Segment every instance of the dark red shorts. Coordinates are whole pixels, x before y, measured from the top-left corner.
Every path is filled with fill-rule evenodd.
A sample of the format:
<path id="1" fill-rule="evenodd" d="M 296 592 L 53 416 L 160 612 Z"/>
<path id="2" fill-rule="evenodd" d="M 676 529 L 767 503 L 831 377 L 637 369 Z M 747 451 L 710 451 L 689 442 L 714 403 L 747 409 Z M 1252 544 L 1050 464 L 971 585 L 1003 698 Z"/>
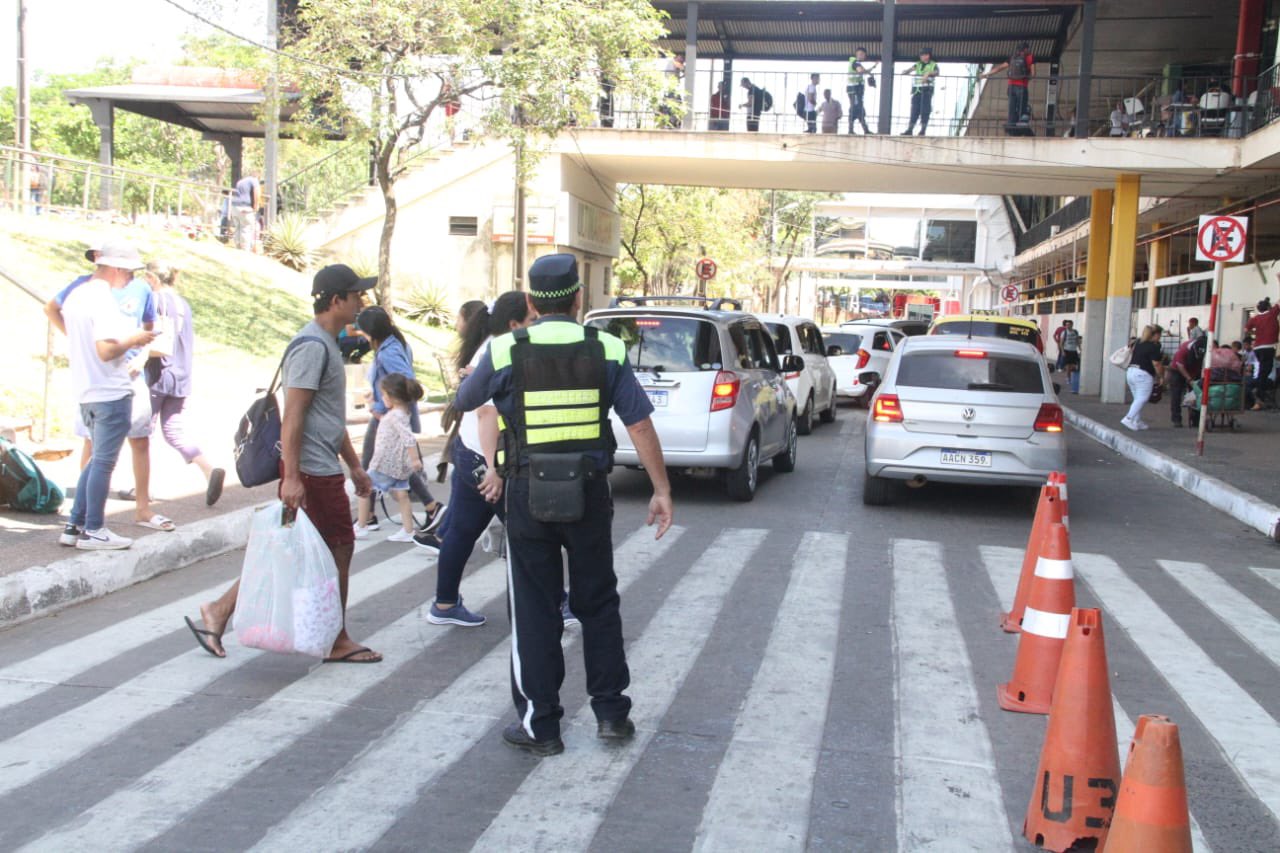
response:
<path id="1" fill-rule="evenodd" d="M 314 476 L 303 473 L 301 477 L 304 488 L 303 508 L 313 524 L 331 550 L 354 544 L 355 539 L 351 516 L 350 502 L 345 490 L 345 479 L 343 475 Z"/>

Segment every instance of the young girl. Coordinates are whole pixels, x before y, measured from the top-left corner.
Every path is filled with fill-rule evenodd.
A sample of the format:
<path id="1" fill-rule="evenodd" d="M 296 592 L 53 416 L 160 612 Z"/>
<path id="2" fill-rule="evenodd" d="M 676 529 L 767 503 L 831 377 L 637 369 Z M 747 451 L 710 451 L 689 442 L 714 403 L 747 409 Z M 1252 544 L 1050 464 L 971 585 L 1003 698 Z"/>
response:
<path id="1" fill-rule="evenodd" d="M 410 408 L 425 395 L 423 388 L 416 380 L 399 373 L 391 373 L 382 378 L 380 385 L 382 397 L 388 408 L 381 420 L 376 434 L 374 450 L 368 471 L 375 488 L 380 491 L 390 493 L 399 505 L 402 529 L 388 537 L 388 541 L 413 542 L 414 524 L 409 493 L 409 479 L 413 472 L 421 470 L 422 464 L 418 454 L 416 440 L 410 428 Z"/>

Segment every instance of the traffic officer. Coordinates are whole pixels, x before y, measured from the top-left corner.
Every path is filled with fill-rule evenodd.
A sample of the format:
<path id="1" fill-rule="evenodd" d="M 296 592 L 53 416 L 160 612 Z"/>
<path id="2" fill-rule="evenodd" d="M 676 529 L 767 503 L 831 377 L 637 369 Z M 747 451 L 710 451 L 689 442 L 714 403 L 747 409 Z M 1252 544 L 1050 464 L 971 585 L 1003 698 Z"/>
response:
<path id="1" fill-rule="evenodd" d="M 608 415 L 611 408 L 625 426 L 653 486 L 647 523 L 656 523 L 658 539 L 670 528 L 673 509 L 661 446 L 650 418 L 653 408 L 626 359 L 626 345 L 615 336 L 576 323 L 582 301 L 577 259 L 569 253 L 541 257 L 529 268 L 529 306 L 541 318 L 532 326 L 493 339 L 489 351 L 459 388 L 454 405 L 462 411 L 474 410 L 491 399 L 499 413 L 501 433 L 497 463 L 505 481 L 512 694 L 519 720 L 503 729 L 506 743 L 541 756 L 562 753 L 559 694 L 564 675 L 560 602 L 564 567 L 562 549 L 568 553 L 569 607 L 581 622 L 587 686 L 601 739 L 626 740 L 634 734 L 628 695 L 629 674 L 624 651 L 617 580 L 613 569 L 612 502 L 607 478 L 615 445 Z"/>
<path id="2" fill-rule="evenodd" d="M 925 48 L 920 51 L 920 60 L 901 73 L 912 77 L 912 86 L 911 109 L 908 129 L 901 135 L 912 135 L 916 122 L 920 121 L 919 135 L 925 135 L 932 108 L 932 98 L 934 90 L 934 80 L 939 72 L 939 65 L 932 60 L 932 48 Z"/>
<path id="3" fill-rule="evenodd" d="M 855 130 L 855 121 L 860 122 L 865 135 L 869 135 L 870 131 L 866 121 L 866 114 L 864 98 L 866 85 L 875 86 L 875 76 L 869 72 L 872 64 L 867 62 L 867 51 L 862 47 L 856 47 L 854 54 L 849 60 L 846 90 L 849 102 L 848 125 L 849 133 L 853 134 Z"/>

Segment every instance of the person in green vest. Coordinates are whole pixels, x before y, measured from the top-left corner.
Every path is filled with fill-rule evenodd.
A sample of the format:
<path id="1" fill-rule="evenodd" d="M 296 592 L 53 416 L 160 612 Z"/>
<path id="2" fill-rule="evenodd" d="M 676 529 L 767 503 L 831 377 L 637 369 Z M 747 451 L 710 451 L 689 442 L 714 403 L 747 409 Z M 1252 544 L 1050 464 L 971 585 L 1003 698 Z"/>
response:
<path id="1" fill-rule="evenodd" d="M 938 64 L 932 60 L 932 48 L 925 48 L 920 51 L 919 60 L 901 74 L 912 76 L 911 114 L 908 127 L 901 135 L 913 135 L 916 122 L 920 121 L 919 135 L 925 135 L 932 108 L 932 99 L 934 88 L 934 81 L 939 71 Z"/>
<path id="2" fill-rule="evenodd" d="M 854 56 L 850 58 L 846 89 L 849 102 L 848 125 L 850 134 L 855 133 L 855 121 L 860 122 L 864 134 L 871 134 L 867 124 L 864 97 L 866 85 L 875 86 L 875 77 L 869 70 L 874 63 L 868 64 L 866 48 L 859 47 L 854 50 Z"/>

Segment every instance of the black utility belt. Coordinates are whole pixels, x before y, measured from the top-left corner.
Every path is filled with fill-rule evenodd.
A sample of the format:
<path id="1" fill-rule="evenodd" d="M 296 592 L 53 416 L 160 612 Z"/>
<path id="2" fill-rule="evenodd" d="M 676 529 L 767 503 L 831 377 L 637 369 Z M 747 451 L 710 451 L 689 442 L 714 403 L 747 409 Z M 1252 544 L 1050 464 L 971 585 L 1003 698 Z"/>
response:
<path id="1" fill-rule="evenodd" d="M 601 469 L 595 468 L 593 462 L 587 462 L 585 466 L 578 473 L 582 480 L 591 480 L 606 479 L 610 471 Z M 510 475 L 510 479 L 531 479 L 532 465 L 525 465 L 519 467 L 514 473 Z"/>

